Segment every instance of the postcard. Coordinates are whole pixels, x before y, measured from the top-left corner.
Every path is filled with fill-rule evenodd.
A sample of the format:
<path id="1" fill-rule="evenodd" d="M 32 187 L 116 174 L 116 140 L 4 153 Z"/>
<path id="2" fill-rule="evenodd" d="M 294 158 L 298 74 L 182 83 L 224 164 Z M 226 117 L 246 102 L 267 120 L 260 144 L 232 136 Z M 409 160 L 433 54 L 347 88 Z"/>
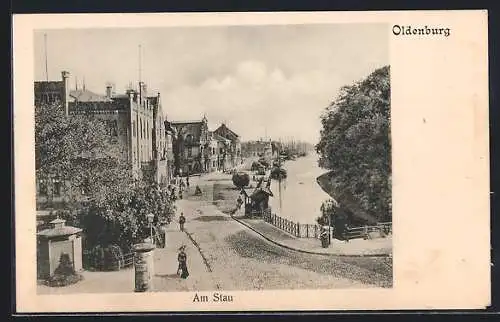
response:
<path id="1" fill-rule="evenodd" d="M 487 10 L 411 11 L 254 13 L 200 13 L 15 15 L 13 20 L 16 285 L 17 313 L 248 311 L 436 309 L 478 309 L 490 305 L 489 167 Z"/>

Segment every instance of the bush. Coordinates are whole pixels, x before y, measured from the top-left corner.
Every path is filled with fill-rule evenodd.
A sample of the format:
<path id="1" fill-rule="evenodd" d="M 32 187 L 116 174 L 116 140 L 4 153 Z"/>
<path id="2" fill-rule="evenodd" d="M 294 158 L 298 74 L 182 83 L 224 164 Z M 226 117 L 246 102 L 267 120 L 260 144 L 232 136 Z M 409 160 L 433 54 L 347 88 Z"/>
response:
<path id="1" fill-rule="evenodd" d="M 89 263 L 92 268 L 96 270 L 103 271 L 116 271 L 121 269 L 124 265 L 124 259 L 122 251 L 120 247 L 116 245 L 112 245 L 104 246 L 99 245 L 94 247 L 90 253 Z"/>
<path id="2" fill-rule="evenodd" d="M 46 285 L 53 287 L 60 287 L 70 285 L 78 282 L 84 278 L 81 275 L 76 273 L 73 268 L 73 264 L 68 254 L 64 253 L 60 257 L 60 262 L 58 266 L 55 270 L 53 275 L 46 281 Z"/>
<path id="3" fill-rule="evenodd" d="M 277 167 L 274 167 L 271 171 L 270 175 L 272 179 L 276 180 L 285 179 L 287 178 L 287 173 L 285 169 Z"/>
<path id="4" fill-rule="evenodd" d="M 237 188 L 241 189 L 249 185 L 250 181 L 250 176 L 246 173 L 242 172 L 238 172 L 234 174 L 233 173 L 232 179 L 233 183 Z"/>

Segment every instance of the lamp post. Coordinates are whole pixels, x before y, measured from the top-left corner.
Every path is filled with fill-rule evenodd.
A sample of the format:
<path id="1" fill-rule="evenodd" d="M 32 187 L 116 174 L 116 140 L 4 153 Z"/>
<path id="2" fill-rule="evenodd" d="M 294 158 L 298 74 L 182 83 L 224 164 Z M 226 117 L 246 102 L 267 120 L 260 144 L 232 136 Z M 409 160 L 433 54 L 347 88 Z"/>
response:
<path id="1" fill-rule="evenodd" d="M 151 213 L 150 213 L 146 215 L 150 228 L 150 235 L 151 243 L 155 243 L 153 241 L 153 234 L 152 230 L 153 224 L 154 215 Z"/>
<path id="2" fill-rule="evenodd" d="M 55 189 L 56 179 L 53 177 L 51 177 L 50 180 L 50 192 L 51 190 L 50 199 L 50 208 L 54 208 L 54 201 Z"/>

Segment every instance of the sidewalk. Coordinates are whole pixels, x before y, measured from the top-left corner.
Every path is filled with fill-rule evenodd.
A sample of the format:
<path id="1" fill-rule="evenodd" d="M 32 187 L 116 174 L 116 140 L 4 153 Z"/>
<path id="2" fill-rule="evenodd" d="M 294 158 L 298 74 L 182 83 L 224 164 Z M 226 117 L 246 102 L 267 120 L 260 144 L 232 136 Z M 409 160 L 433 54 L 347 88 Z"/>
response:
<path id="1" fill-rule="evenodd" d="M 306 253 L 326 255 L 339 256 L 391 256 L 392 252 L 392 237 L 380 238 L 369 240 L 356 239 L 348 242 L 341 241 L 336 239 L 332 239 L 330 247 L 322 249 L 320 240 L 313 238 L 298 238 L 285 232 L 266 222 L 261 219 L 247 219 L 242 216 L 237 216 L 232 218 L 256 232 L 268 240 L 283 247 Z"/>

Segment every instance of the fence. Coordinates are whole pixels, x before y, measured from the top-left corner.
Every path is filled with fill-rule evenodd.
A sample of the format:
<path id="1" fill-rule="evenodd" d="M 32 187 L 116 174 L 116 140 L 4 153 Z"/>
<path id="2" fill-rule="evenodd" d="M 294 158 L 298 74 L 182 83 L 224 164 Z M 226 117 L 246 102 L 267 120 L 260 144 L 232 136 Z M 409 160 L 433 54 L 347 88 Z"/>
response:
<path id="1" fill-rule="evenodd" d="M 282 230 L 296 237 L 303 238 L 320 238 L 321 226 L 317 224 L 301 224 L 276 215 L 276 214 L 266 213 L 262 216 L 265 221 Z M 348 228 L 346 233 L 343 237 L 346 239 L 352 239 L 361 238 L 366 239 L 370 238 L 370 233 L 378 233 L 382 236 L 392 234 L 392 223 L 388 222 L 384 222 L 373 226 L 365 226 Z M 332 238 L 341 236 L 336 236 L 332 226 L 331 232 Z"/>
<path id="2" fill-rule="evenodd" d="M 303 238 L 319 238 L 321 231 L 321 226 L 314 224 L 301 224 L 298 222 L 294 222 L 285 218 L 280 217 L 275 214 L 265 213 L 263 217 L 265 221 L 282 230 L 296 237 Z"/>
<path id="3" fill-rule="evenodd" d="M 107 271 L 111 270 L 114 271 L 133 266 L 134 262 L 134 252 L 124 254 L 121 256 L 109 256 L 99 257 L 95 252 L 89 251 L 83 251 L 83 265 L 84 269 L 91 270 Z"/>

